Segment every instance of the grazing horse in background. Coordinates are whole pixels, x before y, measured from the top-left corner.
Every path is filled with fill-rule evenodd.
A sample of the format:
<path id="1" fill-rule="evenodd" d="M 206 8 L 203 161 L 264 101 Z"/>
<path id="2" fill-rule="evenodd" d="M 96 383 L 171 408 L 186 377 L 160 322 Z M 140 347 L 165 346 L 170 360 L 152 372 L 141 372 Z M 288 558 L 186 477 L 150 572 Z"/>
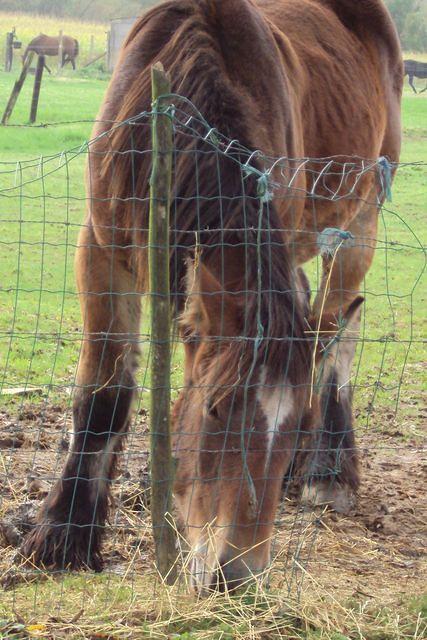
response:
<path id="1" fill-rule="evenodd" d="M 427 79 L 427 63 L 413 60 L 404 60 L 404 76 L 408 75 L 408 81 L 414 92 L 418 93 L 414 84 L 414 77 L 421 79 Z M 422 93 L 427 90 L 427 84 L 426 87 L 419 93 Z"/>
<path id="2" fill-rule="evenodd" d="M 40 55 L 51 56 L 55 56 L 59 55 L 60 38 L 58 36 L 54 37 L 48 36 L 45 34 L 41 34 L 37 36 L 28 44 L 22 57 L 23 64 L 29 52 L 34 52 Z M 66 35 L 62 35 L 62 57 L 61 66 L 63 67 L 68 62 L 72 63 L 71 64 L 74 71 L 76 67 L 75 62 L 79 52 L 79 45 L 76 39 Z"/>
<path id="3" fill-rule="evenodd" d="M 184 389 L 175 406 L 173 419 L 175 455 L 178 459 L 174 493 L 192 555 L 191 570 L 195 587 L 202 593 L 221 582 L 233 586 L 268 567 L 272 529 L 283 477 L 292 464 L 302 431 L 314 430 L 320 446 L 304 461 L 309 477 L 303 498 L 314 503 L 329 500 L 334 508 L 347 509 L 359 484 L 358 464 L 352 428 L 350 375 L 361 311 L 359 289 L 373 259 L 382 192 L 376 172 L 365 172 L 349 199 L 317 198 L 315 216 L 311 199 L 301 196 L 311 192 L 318 169 L 308 160 L 308 170 L 291 173 L 290 163 L 271 175 L 273 184 L 280 184 L 259 229 L 259 186 L 253 174 L 242 181 L 241 166 L 224 154 L 213 153 L 207 141 L 175 128 L 173 235 L 170 263 L 174 309 L 185 344 Z M 74 401 L 74 433 L 61 479 L 52 488 L 22 549 L 39 566 L 101 569 L 101 541 L 107 517 L 110 480 L 130 422 L 139 348 L 141 295 L 147 291 L 147 240 L 151 137 L 146 126 L 112 126 L 151 108 L 150 66 L 160 60 L 171 77 L 173 92 L 190 98 L 213 128 L 249 149 L 261 149 L 269 157 L 304 158 L 335 157 L 337 170 L 355 157 L 400 159 L 400 106 L 403 78 L 401 53 L 395 27 L 381 0 L 177 0 L 158 5 L 141 17 L 128 36 L 95 125 L 88 161 L 88 208 L 76 255 L 76 270 L 84 323 L 84 335 Z M 355 244 L 323 257 L 323 279 L 309 315 L 299 266 L 319 253 L 316 234 L 329 226 L 352 232 Z M 309 400 L 313 342 L 307 331 L 307 322 L 332 338 L 341 317 L 345 320 L 344 335 L 334 342 L 328 363 L 322 370 L 320 399 Z M 340 172 L 331 168 L 324 191 L 339 190 Z M 194 232 L 199 231 L 201 252 L 194 257 Z"/>

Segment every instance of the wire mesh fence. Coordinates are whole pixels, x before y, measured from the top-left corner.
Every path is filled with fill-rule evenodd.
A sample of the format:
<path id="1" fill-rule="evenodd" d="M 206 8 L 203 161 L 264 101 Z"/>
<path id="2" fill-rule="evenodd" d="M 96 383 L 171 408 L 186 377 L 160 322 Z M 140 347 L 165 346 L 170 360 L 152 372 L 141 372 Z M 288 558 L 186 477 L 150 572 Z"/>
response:
<path id="1" fill-rule="evenodd" d="M 150 193 L 145 168 L 156 163 L 150 141 L 153 118 L 170 122 L 173 139 L 171 151 L 172 179 L 168 257 L 174 325 L 163 353 L 171 352 L 170 385 L 175 473 L 163 495 L 175 502 L 161 529 L 172 529 L 176 540 L 176 582 L 184 592 L 190 585 L 200 593 L 239 586 L 256 577 L 285 594 L 299 592 L 308 571 L 328 571 L 318 540 L 325 508 L 356 514 L 372 452 L 393 464 L 394 455 L 409 455 L 414 466 L 419 445 L 422 338 L 422 282 L 426 255 L 417 231 L 391 204 L 392 176 L 397 168 L 399 180 L 426 169 L 421 163 L 391 165 L 386 158 L 270 158 L 216 132 L 186 98 L 168 94 L 149 111 L 117 124 L 80 148 L 37 159 L 1 163 L 0 184 L 2 273 L 0 330 L 1 358 L 0 477 L 3 586 L 15 593 L 21 580 L 40 579 L 39 565 L 60 572 L 63 587 L 60 609 L 68 595 L 63 569 L 93 568 L 127 583 L 126 597 L 132 602 L 139 578 L 156 575 L 150 513 L 151 485 L 149 423 L 156 424 L 156 401 L 147 411 L 154 384 L 148 364 L 154 344 L 147 313 L 140 314 L 140 301 L 152 302 L 148 279 Z M 130 142 L 125 152 L 115 145 L 124 138 Z M 169 208 L 158 197 L 157 215 Z M 33 604 L 47 595 L 35 589 Z M 155 593 L 156 581 L 142 587 Z M 112 197 L 102 197 L 107 183 Z"/>

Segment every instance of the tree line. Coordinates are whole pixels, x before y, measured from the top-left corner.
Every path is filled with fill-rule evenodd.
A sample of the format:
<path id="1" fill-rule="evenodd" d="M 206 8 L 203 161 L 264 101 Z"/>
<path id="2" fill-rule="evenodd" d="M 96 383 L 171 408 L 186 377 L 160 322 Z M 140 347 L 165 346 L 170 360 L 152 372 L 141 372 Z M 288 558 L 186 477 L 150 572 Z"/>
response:
<path id="1" fill-rule="evenodd" d="M 2 0 L 0 7 L 4 10 L 36 13 L 60 17 L 65 16 L 84 20 L 103 21 L 107 22 L 115 18 L 137 16 L 152 5 L 157 4 L 159 0 L 126 0 L 125 4 L 122 0 Z M 384 0 L 391 12 L 401 39 L 403 48 L 407 50 L 423 52 L 427 50 L 427 0 Z"/>
<path id="2" fill-rule="evenodd" d="M 427 52 L 427 0 L 384 0 L 389 9 L 393 17 L 402 43 L 403 49 L 408 51 Z"/>

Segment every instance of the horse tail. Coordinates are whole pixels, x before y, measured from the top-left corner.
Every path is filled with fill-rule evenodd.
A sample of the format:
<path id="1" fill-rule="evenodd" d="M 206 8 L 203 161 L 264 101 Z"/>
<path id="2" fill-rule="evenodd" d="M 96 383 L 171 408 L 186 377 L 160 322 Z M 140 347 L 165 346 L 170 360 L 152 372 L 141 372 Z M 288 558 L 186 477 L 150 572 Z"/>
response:
<path id="1" fill-rule="evenodd" d="M 74 57 L 77 57 L 79 54 L 79 44 L 78 40 L 74 38 Z"/>

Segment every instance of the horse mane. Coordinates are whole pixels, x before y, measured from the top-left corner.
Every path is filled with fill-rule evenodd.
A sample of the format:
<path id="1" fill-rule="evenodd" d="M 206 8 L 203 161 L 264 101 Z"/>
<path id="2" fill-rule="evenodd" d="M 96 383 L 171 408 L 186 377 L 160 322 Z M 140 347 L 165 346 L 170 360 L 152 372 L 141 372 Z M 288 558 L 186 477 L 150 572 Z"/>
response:
<path id="1" fill-rule="evenodd" d="M 214 149 L 203 137 L 189 135 L 176 128 L 174 140 L 174 186 L 171 213 L 171 251 L 170 258 L 171 286 L 177 311 L 182 311 L 187 294 L 185 286 L 186 259 L 194 250 L 196 231 L 203 260 L 218 264 L 224 246 L 245 248 L 245 263 L 241 265 L 240 292 L 245 291 L 245 309 L 247 316 L 243 340 L 232 340 L 221 356 L 228 361 L 219 382 L 224 387 L 235 385 L 237 372 L 251 369 L 255 347 L 257 363 L 264 363 L 273 376 L 285 374 L 294 385 L 306 382 L 309 365 L 309 345 L 305 339 L 303 315 L 294 291 L 295 281 L 279 218 L 272 202 L 263 210 L 261 230 L 257 176 L 243 177 L 241 165 L 249 159 L 243 151 L 239 162 Z M 134 80 L 124 94 L 116 97 L 122 103 L 115 119 L 120 122 L 151 108 L 150 65 L 159 59 L 170 74 L 173 92 L 187 97 L 198 109 L 210 125 L 227 137 L 239 140 L 243 148 L 253 149 L 251 126 L 253 115 L 247 96 L 227 72 L 232 52 L 226 29 L 237 29 L 249 39 L 257 56 L 257 72 L 268 71 L 269 75 L 260 80 L 260 93 L 276 71 L 270 65 L 276 49 L 270 29 L 255 6 L 246 0 L 182 0 L 156 6 L 141 18 L 128 37 L 118 67 L 118 73 L 134 73 Z M 150 136 L 146 126 L 118 126 L 109 133 L 109 145 L 113 152 L 105 155 L 102 169 L 104 178 L 110 185 L 114 219 L 131 234 L 136 225 L 141 231 L 140 246 L 147 246 L 149 179 L 151 167 Z M 235 22 L 225 24 L 223 12 L 234 6 Z M 146 279 L 147 266 L 145 258 L 142 265 L 142 280 Z M 265 56 L 260 47 L 267 47 L 270 41 L 272 45 Z M 247 58 L 241 65 L 253 65 L 253 58 Z M 135 210 L 135 194 L 139 195 Z M 253 167 L 260 169 L 255 161 Z"/>

